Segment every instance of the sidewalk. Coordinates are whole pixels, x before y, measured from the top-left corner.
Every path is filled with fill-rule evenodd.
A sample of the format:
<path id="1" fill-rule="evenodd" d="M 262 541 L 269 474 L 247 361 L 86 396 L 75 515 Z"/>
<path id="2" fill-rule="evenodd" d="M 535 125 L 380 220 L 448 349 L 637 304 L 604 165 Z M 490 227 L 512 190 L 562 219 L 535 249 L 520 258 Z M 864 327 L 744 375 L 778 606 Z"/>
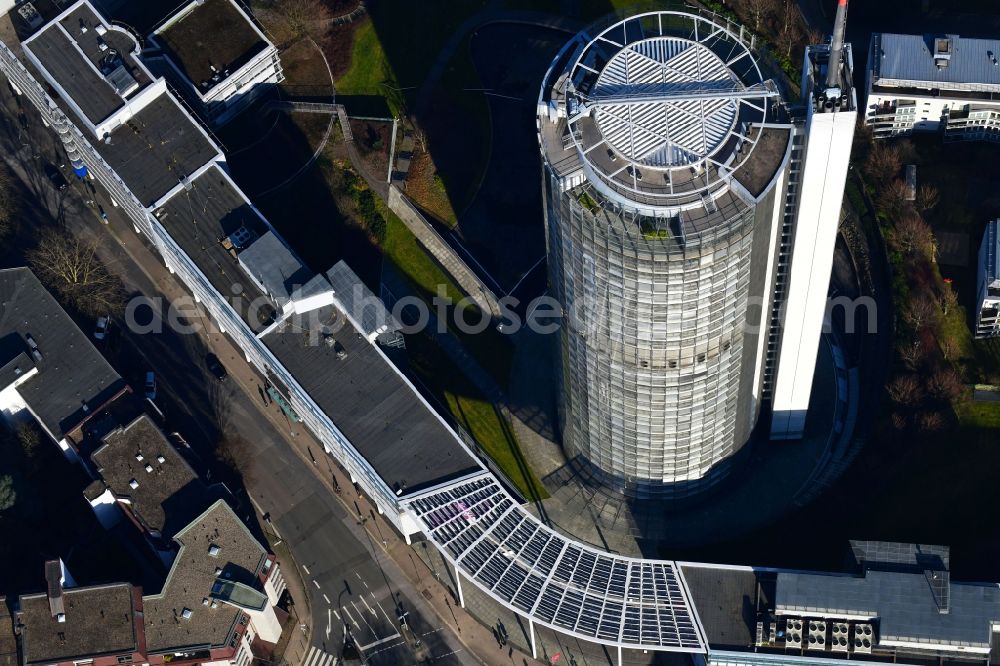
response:
<path id="1" fill-rule="evenodd" d="M 377 519 L 368 521 L 364 526 L 374 545 L 390 557 L 386 562 L 394 583 L 418 606 L 424 604 L 442 623 L 454 631 L 458 639 L 480 663 L 492 663 L 497 644 L 490 629 L 480 624 L 453 601 L 447 588 L 434 579 L 431 571 L 425 565 L 412 566 L 417 559 L 409 557 L 410 547 L 400 538 L 392 525 L 376 511 L 363 495 L 355 495 L 350 479 L 337 466 L 334 473 L 343 492 L 337 498 L 350 515 L 356 513 L 352 502 L 357 501 L 365 515 L 375 514 Z M 109 206 L 108 211 L 113 223 L 107 227 L 119 245 L 164 296 L 171 299 L 189 296 L 188 292 L 145 245 L 141 237 L 132 230 L 130 222 L 119 218 Z M 294 452 L 333 493 L 333 481 L 313 464 L 308 451 L 322 451 L 322 445 L 301 425 L 291 426 L 276 410 L 259 410 L 266 416 Z M 308 625 L 306 631 L 297 630 L 289 642 L 285 660 L 294 665 L 302 664 L 310 646 L 313 620 L 309 611 L 300 615 L 298 622 Z M 230 376 L 257 406 L 257 387 L 264 381 L 246 362 L 227 364 Z M 205 314 L 208 335 L 203 335 L 209 348 L 222 359 L 243 358 L 241 353 Z M 301 612 L 308 600 L 297 563 L 282 558 L 282 569 L 289 587 L 299 604 L 296 609 Z M 514 664 L 533 663 L 531 656 L 513 651 Z M 252 480 L 248 480 L 248 489 L 252 489 Z"/>

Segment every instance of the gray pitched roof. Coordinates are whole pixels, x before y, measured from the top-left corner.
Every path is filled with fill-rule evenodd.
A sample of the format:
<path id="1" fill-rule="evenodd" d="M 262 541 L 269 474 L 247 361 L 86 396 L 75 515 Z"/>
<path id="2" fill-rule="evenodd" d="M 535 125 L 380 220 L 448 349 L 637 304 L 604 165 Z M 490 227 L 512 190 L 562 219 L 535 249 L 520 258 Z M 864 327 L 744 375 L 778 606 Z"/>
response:
<path id="1" fill-rule="evenodd" d="M 8 372 L 10 361 L 17 359 L 23 362 L 31 358 L 28 336 L 34 341 L 41 356 L 40 360 L 31 359 L 32 368 L 23 368 L 24 373 L 36 367 L 38 372 L 16 387 L 18 392 L 34 415 L 54 438 L 59 440 L 126 387 L 125 383 L 28 268 L 0 269 L 0 361 Z"/>
<path id="2" fill-rule="evenodd" d="M 224 501 L 220 499 L 174 537 L 181 547 L 160 593 L 143 597 L 148 653 L 166 653 L 196 646 L 222 647 L 226 645 L 243 614 L 241 610 L 224 602 L 218 602 L 213 609 L 211 601 L 217 580 L 239 583 L 255 588 L 268 553 Z M 183 619 L 184 609 L 191 611 L 190 619 Z M 213 545 L 220 549 L 214 556 L 210 550 Z"/>
<path id="3" fill-rule="evenodd" d="M 25 664 L 47 664 L 102 655 L 131 654 L 138 649 L 132 586 L 125 583 L 63 589 L 65 621 L 60 622 L 52 616 L 46 592 L 20 596 L 20 619 L 23 625 L 22 646 Z"/>
<path id="4" fill-rule="evenodd" d="M 882 87 L 894 85 L 908 87 L 917 82 L 932 83 L 933 87 L 949 90 L 987 90 L 1000 91 L 1000 66 L 994 64 L 990 54 L 1000 59 L 1000 39 L 974 39 L 951 35 L 953 50 L 948 66 L 940 69 L 936 66 L 933 50 L 933 36 L 886 33 L 876 33 L 873 37 L 874 43 L 880 44 L 881 57 L 876 56 L 874 63 L 874 82 Z"/>

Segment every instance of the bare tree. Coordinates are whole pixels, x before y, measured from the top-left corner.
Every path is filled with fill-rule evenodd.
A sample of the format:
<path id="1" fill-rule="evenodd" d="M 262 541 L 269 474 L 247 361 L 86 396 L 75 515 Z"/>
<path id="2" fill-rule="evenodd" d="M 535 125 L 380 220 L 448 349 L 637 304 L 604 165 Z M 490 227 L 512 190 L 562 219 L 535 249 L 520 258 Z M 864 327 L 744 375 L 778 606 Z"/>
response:
<path id="1" fill-rule="evenodd" d="M 900 356 L 907 368 L 911 370 L 916 370 L 921 364 L 925 357 L 925 352 L 922 343 L 918 340 L 914 340 L 912 343 L 902 346 L 899 351 Z"/>
<path id="2" fill-rule="evenodd" d="M 912 203 L 908 200 L 909 194 L 909 188 L 907 184 L 900 179 L 895 179 L 880 189 L 878 196 L 878 204 L 882 212 L 892 220 L 896 220 L 913 211 Z"/>
<path id="3" fill-rule="evenodd" d="M 754 32 L 760 33 L 762 27 L 765 23 L 773 14 L 778 5 L 775 0 L 742 0 L 741 4 L 747 13 Z"/>
<path id="4" fill-rule="evenodd" d="M 902 430 L 906 428 L 907 422 L 906 415 L 900 412 L 893 412 L 891 415 L 891 422 L 894 428 L 898 430 Z"/>
<path id="5" fill-rule="evenodd" d="M 895 178 L 901 169 L 901 162 L 899 150 L 896 146 L 883 141 L 877 141 L 873 145 L 865 165 L 865 174 L 875 182 L 883 184 Z"/>
<path id="6" fill-rule="evenodd" d="M 916 206 L 919 211 L 924 212 L 937 206 L 940 201 L 940 194 L 937 188 L 932 185 L 926 184 L 919 187 L 916 194 Z"/>
<path id="7" fill-rule="evenodd" d="M 9 171 L 6 167 L 0 165 L 0 238 L 7 236 L 13 229 L 16 219 L 16 213 L 18 205 L 17 198 L 14 190 L 13 181 Z"/>
<path id="8" fill-rule="evenodd" d="M 99 258 L 97 241 L 86 241 L 51 230 L 42 233 L 37 247 L 29 253 L 28 258 L 33 269 L 43 282 L 57 292 L 76 309 L 85 314 L 93 316 L 119 312 L 124 304 L 124 293 L 120 281 L 108 271 Z"/>
<path id="9" fill-rule="evenodd" d="M 918 254 L 928 257 L 932 256 L 935 246 L 933 233 L 929 225 L 918 215 L 912 212 L 900 218 L 894 226 L 894 231 L 892 237 L 892 243 L 900 251 L 908 255 Z"/>
<path id="10" fill-rule="evenodd" d="M 323 0 L 270 0 L 262 7 L 262 14 L 266 17 L 266 22 L 275 33 L 276 39 L 283 44 L 289 44 L 302 38 L 321 39 L 327 32 L 332 15 Z"/>
<path id="11" fill-rule="evenodd" d="M 778 7 L 781 24 L 778 34 L 778 40 L 784 51 L 785 58 L 791 60 L 793 48 L 802 40 L 803 34 L 803 28 L 800 21 L 799 15 L 799 11 L 796 4 L 790 0 L 782 0 Z"/>
<path id="12" fill-rule="evenodd" d="M 17 495 L 13 486 L 13 478 L 7 474 L 0 477 L 0 513 L 8 510 L 14 506 Z"/>
<path id="13" fill-rule="evenodd" d="M 941 353 L 945 360 L 950 361 L 954 361 L 958 356 L 959 349 L 952 340 L 946 338 L 940 342 Z"/>
<path id="14" fill-rule="evenodd" d="M 923 397 L 923 390 L 915 375 L 909 374 L 896 376 L 887 386 L 887 393 L 892 401 L 905 406 L 912 406 L 918 404 Z"/>
<path id="15" fill-rule="evenodd" d="M 915 330 L 935 323 L 940 315 L 940 311 L 936 303 L 929 296 L 922 295 L 917 295 L 910 299 L 905 305 L 902 312 L 902 316 L 905 322 Z"/>
<path id="16" fill-rule="evenodd" d="M 940 430 L 944 425 L 944 418 L 940 412 L 936 411 L 929 412 L 922 412 L 917 415 L 917 424 L 920 429 L 924 431 L 931 432 Z"/>
<path id="17" fill-rule="evenodd" d="M 953 368 L 945 368 L 934 373 L 930 378 L 928 382 L 928 387 L 932 395 L 943 401 L 950 402 L 959 398 L 966 392 L 966 388 L 959 373 Z"/>
<path id="18" fill-rule="evenodd" d="M 940 303 L 943 315 L 947 316 L 951 311 L 957 308 L 959 304 L 958 295 L 951 284 L 945 283 L 941 294 Z"/>

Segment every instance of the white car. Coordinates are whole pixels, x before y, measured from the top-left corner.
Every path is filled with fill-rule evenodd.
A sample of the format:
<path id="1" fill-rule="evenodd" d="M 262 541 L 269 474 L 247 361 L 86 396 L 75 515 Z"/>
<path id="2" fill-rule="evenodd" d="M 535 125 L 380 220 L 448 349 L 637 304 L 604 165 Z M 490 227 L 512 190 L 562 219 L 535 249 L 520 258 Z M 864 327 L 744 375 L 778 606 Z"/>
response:
<path id="1" fill-rule="evenodd" d="M 106 337 L 110 321 L 108 316 L 102 316 L 97 319 L 96 325 L 94 333 L 94 338 L 98 340 L 104 340 Z"/>

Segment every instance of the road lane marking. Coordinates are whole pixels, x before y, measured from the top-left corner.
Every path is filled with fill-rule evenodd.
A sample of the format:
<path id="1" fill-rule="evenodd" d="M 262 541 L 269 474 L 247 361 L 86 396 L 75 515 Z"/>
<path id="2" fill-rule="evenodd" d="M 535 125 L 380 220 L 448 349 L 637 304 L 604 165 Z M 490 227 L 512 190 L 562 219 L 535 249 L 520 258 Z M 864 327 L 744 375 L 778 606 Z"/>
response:
<path id="1" fill-rule="evenodd" d="M 397 632 L 391 636 L 386 637 L 375 641 L 366 645 L 360 646 L 360 649 L 365 650 L 388 642 L 397 639 L 401 637 Z M 402 642 L 398 644 L 403 644 Z"/>
<path id="2" fill-rule="evenodd" d="M 328 617 L 328 621 L 325 632 L 326 638 L 329 641 L 332 628 L 332 617 L 331 610 L 329 607 L 327 613 Z"/>
<path id="3" fill-rule="evenodd" d="M 327 604 L 331 604 L 332 603 L 328 596 L 324 593 L 322 595 Z"/>
<path id="4" fill-rule="evenodd" d="M 372 615 L 377 617 L 377 613 L 374 610 L 367 602 L 364 598 L 365 597 L 361 596 L 361 599 L 366 608 L 372 613 Z"/>
<path id="5" fill-rule="evenodd" d="M 350 613 L 348 609 L 344 608 L 343 609 L 345 614 L 352 624 L 358 629 L 360 629 L 360 627 L 357 622 Z"/>
<path id="6" fill-rule="evenodd" d="M 321 587 L 319 583 L 314 579 L 312 581 L 315 586 L 317 589 L 321 589 Z"/>
<path id="7" fill-rule="evenodd" d="M 306 574 L 310 574 L 310 572 L 307 566 L 303 565 L 302 566 L 301 568 L 304 570 Z"/>
<path id="8" fill-rule="evenodd" d="M 392 620 L 391 620 L 386 612 L 377 599 L 375 599 L 374 594 L 372 594 L 373 598 L 385 617 L 387 622 L 391 627 L 393 625 Z"/>
<path id="9" fill-rule="evenodd" d="M 360 618 L 366 625 L 373 636 L 377 636 L 378 634 L 365 618 L 363 613 L 357 607 L 352 599 L 351 605 L 354 607 Z"/>

